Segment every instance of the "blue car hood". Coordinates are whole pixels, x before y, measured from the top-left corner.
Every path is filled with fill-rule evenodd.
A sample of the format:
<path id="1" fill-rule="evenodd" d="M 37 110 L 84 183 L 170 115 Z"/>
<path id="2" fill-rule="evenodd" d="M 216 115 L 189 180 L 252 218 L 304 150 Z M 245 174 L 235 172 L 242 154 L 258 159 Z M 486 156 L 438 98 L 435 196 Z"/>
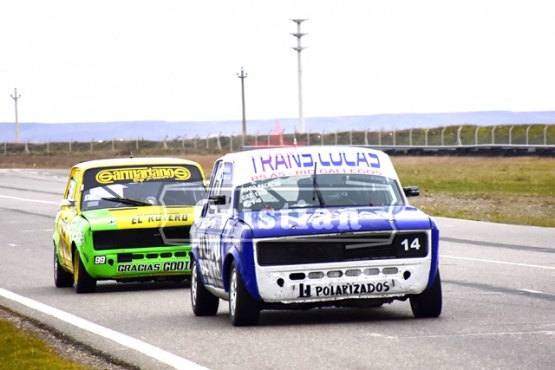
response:
<path id="1" fill-rule="evenodd" d="M 427 230 L 435 227 L 429 216 L 412 206 L 392 206 L 388 207 L 327 208 L 286 209 L 278 210 L 271 209 L 257 212 L 243 212 L 237 215 L 252 229 L 253 237 L 260 238 L 307 235 L 352 232 L 406 230 Z"/>

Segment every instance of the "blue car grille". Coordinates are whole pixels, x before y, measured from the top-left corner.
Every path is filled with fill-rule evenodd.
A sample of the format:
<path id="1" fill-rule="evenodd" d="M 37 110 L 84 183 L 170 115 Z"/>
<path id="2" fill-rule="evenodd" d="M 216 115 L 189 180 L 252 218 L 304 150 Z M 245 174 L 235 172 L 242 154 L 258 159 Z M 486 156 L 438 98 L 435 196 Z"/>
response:
<path id="1" fill-rule="evenodd" d="M 190 235 L 189 237 L 190 226 L 180 226 L 176 227 L 135 229 L 97 231 L 93 233 L 94 250 L 130 249 L 154 247 L 161 247 L 179 244 L 184 245 L 190 244 Z"/>
<path id="2" fill-rule="evenodd" d="M 428 234 L 424 232 L 398 233 L 394 234 L 384 233 L 338 235 L 328 236 L 315 236 L 299 238 L 287 238 L 258 241 L 256 245 L 258 264 L 262 266 L 293 265 L 300 264 L 342 262 L 350 261 L 424 257 L 428 256 Z"/>

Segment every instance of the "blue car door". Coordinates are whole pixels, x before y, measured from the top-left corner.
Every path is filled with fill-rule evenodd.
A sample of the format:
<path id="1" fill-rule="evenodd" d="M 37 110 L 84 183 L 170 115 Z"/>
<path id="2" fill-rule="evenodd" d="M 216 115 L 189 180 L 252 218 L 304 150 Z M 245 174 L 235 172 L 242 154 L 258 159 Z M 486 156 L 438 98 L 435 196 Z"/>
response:
<path id="1" fill-rule="evenodd" d="M 200 239 L 198 254 L 199 264 L 205 284 L 214 286 L 218 288 L 224 288 L 223 263 L 223 258 L 225 255 L 223 240 L 223 235 L 226 224 L 232 214 L 231 196 L 232 192 L 231 183 L 231 175 L 232 163 L 221 162 L 216 162 L 213 172 L 209 187 L 209 196 L 224 196 L 225 200 L 224 204 L 215 204 L 210 202 L 204 209 L 201 219 L 195 232 Z"/>

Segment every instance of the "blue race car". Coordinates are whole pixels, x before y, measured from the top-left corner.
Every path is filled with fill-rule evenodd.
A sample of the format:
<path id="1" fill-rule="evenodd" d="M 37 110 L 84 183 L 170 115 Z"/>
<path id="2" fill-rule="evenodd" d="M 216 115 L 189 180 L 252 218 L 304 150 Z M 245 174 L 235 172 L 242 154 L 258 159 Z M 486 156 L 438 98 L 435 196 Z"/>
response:
<path id="1" fill-rule="evenodd" d="M 439 231 L 433 219 L 407 202 L 407 197 L 419 195 L 418 187 L 402 187 L 389 157 L 383 152 L 366 148 L 343 146 L 312 146 L 308 147 L 261 149 L 225 155 L 216 161 L 209 184 L 209 196 L 200 216 L 191 227 L 191 303 L 196 316 L 216 315 L 220 298 L 229 301 L 229 315 L 234 326 L 257 325 L 261 309 L 290 309 L 335 306 L 376 307 L 397 300 L 409 300 L 415 317 L 439 317 L 442 309 L 442 293 L 438 257 Z"/>

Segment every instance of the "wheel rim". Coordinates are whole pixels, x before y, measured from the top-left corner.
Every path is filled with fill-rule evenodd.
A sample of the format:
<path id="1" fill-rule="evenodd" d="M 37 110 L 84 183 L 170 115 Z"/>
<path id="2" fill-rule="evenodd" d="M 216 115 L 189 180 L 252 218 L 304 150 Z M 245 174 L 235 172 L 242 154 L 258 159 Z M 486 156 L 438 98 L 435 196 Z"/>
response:
<path id="1" fill-rule="evenodd" d="M 233 318 L 235 315 L 236 306 L 237 292 L 237 274 L 236 269 L 233 269 L 232 271 L 230 283 L 230 309 L 230 314 Z"/>
<path id="2" fill-rule="evenodd" d="M 56 279 L 58 275 L 58 264 L 56 250 L 54 250 L 54 261 L 53 259 L 54 265 L 54 275 Z"/>
<path id="3" fill-rule="evenodd" d="M 76 254 L 74 260 L 74 280 L 75 284 L 77 284 L 79 279 L 79 258 L 78 254 Z"/>
<path id="4" fill-rule="evenodd" d="M 192 305 L 195 306 L 195 304 L 197 297 L 197 272 L 196 265 L 193 261 L 191 275 L 191 289 Z"/>

